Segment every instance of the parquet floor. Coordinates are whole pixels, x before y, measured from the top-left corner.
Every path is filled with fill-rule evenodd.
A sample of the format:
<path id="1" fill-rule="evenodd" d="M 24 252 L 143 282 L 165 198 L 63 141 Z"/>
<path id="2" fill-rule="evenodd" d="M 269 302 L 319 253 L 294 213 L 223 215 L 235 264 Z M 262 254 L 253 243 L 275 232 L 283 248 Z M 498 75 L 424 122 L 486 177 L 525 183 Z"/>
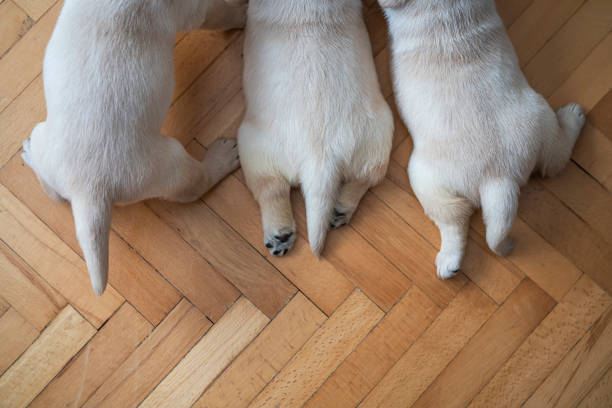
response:
<path id="1" fill-rule="evenodd" d="M 270 257 L 263 245 L 259 213 L 239 170 L 198 202 L 185 205 L 153 201 L 116 209 L 112 223 L 110 285 L 102 298 L 92 295 L 68 205 L 50 201 L 19 156 L 21 142 L 45 115 L 41 70 L 44 49 L 61 7 L 57 0 L 3 0 L 0 5 L 0 407 L 135 407 L 291 407 L 457 407 L 548 406 L 612 407 L 612 25 L 612 0 L 498 0 L 498 5 L 529 81 L 556 108 L 572 100 L 583 104 L 589 117 L 568 167 L 558 179 L 534 179 L 522 192 L 519 216 L 513 228 L 518 247 L 509 258 L 498 258 L 485 247 L 481 218 L 473 218 L 464 273 L 446 283 L 435 278 L 433 263 L 440 236 L 411 192 L 405 169 L 412 144 L 398 119 L 392 161 L 386 180 L 366 195 L 351 225 L 330 233 L 324 257 L 318 262 L 306 247 L 303 204 L 297 193 L 294 202 L 301 234 L 292 253 L 284 258 Z M 163 132 L 180 140 L 197 157 L 214 138 L 234 135 L 244 110 L 241 89 L 241 31 L 222 33 L 198 31 L 176 37 L 176 93 Z M 384 93 L 391 102 L 385 22 L 375 2 L 367 1 L 365 13 Z"/>

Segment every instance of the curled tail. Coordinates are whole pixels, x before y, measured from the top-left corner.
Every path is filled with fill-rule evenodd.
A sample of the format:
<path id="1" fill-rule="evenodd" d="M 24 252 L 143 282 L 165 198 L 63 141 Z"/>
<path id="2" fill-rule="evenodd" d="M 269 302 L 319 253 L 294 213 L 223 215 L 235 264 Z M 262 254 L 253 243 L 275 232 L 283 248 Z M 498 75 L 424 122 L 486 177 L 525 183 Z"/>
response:
<path id="1" fill-rule="evenodd" d="M 89 273 L 91 282 L 94 292 L 98 295 L 102 295 L 107 284 L 109 236 L 112 210 L 112 204 L 108 201 L 91 197 L 79 197 L 72 199 L 72 209 L 75 222 L 76 232 L 77 238 L 83 252 Z"/>
<path id="2" fill-rule="evenodd" d="M 320 173 L 302 182 L 303 193 L 305 201 L 308 236 L 310 246 L 312 251 L 317 257 L 320 256 L 324 246 L 332 212 L 335 202 L 339 185 L 338 179 L 333 175 L 326 175 Z"/>

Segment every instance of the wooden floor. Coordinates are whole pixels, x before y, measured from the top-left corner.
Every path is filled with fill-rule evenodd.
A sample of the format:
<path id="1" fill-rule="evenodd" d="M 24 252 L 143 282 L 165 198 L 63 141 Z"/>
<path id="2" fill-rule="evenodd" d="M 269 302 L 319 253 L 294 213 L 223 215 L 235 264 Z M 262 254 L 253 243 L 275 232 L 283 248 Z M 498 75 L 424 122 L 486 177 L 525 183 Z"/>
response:
<path id="1" fill-rule="evenodd" d="M 480 216 L 473 218 L 463 274 L 447 282 L 436 279 L 433 263 L 440 237 L 412 194 L 405 171 L 411 148 L 409 135 L 397 119 L 392 163 L 385 181 L 366 195 L 351 225 L 330 233 L 324 257 L 317 262 L 306 245 L 303 201 L 298 193 L 294 198 L 300 235 L 291 254 L 282 258 L 270 257 L 263 243 L 259 212 L 239 170 L 198 202 L 185 205 L 153 201 L 116 209 L 112 223 L 110 285 L 102 298 L 93 295 L 75 234 L 69 206 L 49 200 L 19 156 L 21 143 L 45 116 L 41 68 L 44 49 L 62 6 L 55 0 L 5 0 L 0 3 L 0 381 L 1 407 L 133 407 L 286 407 L 393 407 L 612 406 L 612 27 L 612 0 L 499 0 L 498 5 L 528 80 L 556 108 L 570 101 L 580 102 L 589 116 L 568 168 L 557 179 L 533 179 L 522 192 L 519 216 L 513 228 L 518 247 L 509 258 L 498 258 L 486 248 Z M 176 94 L 163 131 L 181 141 L 198 158 L 216 137 L 234 136 L 244 108 L 241 87 L 242 33 L 197 32 L 178 36 L 176 46 Z M 393 104 L 388 71 L 388 49 L 384 19 L 374 1 L 368 1 L 365 13 L 384 94 Z"/>

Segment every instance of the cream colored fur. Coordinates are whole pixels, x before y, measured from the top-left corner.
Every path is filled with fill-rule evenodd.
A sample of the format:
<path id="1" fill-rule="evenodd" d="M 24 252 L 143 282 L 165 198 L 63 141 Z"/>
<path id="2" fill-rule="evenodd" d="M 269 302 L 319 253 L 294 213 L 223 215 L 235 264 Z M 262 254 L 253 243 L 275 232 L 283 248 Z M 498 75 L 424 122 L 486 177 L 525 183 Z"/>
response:
<path id="1" fill-rule="evenodd" d="M 474 208 L 482 207 L 488 246 L 497 254 L 507 254 L 514 245 L 508 235 L 517 211 L 519 190 L 536 168 L 543 176 L 553 176 L 562 170 L 569 160 L 572 149 L 585 120 L 580 105 L 570 104 L 554 113 L 544 98 L 530 87 L 521 71 L 513 48 L 492 0 L 379 0 L 385 11 L 392 40 L 392 68 L 397 104 L 414 140 L 414 150 L 410 159 L 408 171 L 412 187 L 427 214 L 440 229 L 442 242 L 436 261 L 438 277 L 451 278 L 460 267 L 469 227 L 469 220 Z"/>
<path id="2" fill-rule="evenodd" d="M 216 28 L 230 28 L 244 24 L 245 6 L 231 5 L 222 0 L 66 0 L 46 51 L 43 74 L 47 109 L 47 121 L 38 124 L 24 144 L 23 159 L 36 173 L 45 191 L 54 199 L 71 201 L 78 239 L 84 254 L 94 291 L 102 295 L 107 283 L 109 230 L 113 204 L 133 202 L 155 197 L 178 201 L 192 201 L 200 196 L 238 165 L 236 143 L 231 140 L 218 140 L 209 150 L 203 162 L 192 159 L 178 141 L 160 134 L 162 123 L 170 105 L 174 87 L 173 47 L 176 31 L 196 28 L 208 20 Z"/>
<path id="3" fill-rule="evenodd" d="M 295 238 L 295 227 L 290 200 L 290 187 L 301 185 L 305 199 L 309 241 L 312 251 L 318 256 L 322 250 L 329 225 L 339 226 L 348 222 L 363 195 L 369 187 L 379 182 L 386 172 L 392 139 L 393 127 L 392 114 L 380 91 L 373 61 L 369 39 L 363 20 L 360 0 L 251 0 L 249 4 L 244 51 L 244 89 L 248 108 L 238 136 L 241 161 L 248 185 L 259 203 L 262 214 L 265 244 L 272 254 L 282 256 L 291 248 Z"/>

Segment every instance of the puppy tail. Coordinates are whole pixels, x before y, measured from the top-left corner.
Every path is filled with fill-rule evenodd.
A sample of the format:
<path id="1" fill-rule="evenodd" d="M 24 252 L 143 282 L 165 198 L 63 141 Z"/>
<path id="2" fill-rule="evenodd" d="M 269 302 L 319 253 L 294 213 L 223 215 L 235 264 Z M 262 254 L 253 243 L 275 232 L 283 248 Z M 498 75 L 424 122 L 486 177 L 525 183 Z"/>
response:
<path id="1" fill-rule="evenodd" d="M 77 239 L 83 251 L 93 289 L 97 295 L 102 295 L 106 287 L 108 272 L 108 257 L 109 239 L 112 210 L 112 203 L 106 200 L 89 197 L 79 197 L 72 199 L 72 209 L 75 222 Z"/>
<path id="2" fill-rule="evenodd" d="M 329 227 L 330 219 L 337 194 L 339 184 L 337 177 L 330 175 L 324 176 L 313 177 L 309 180 L 303 181 L 302 186 L 305 201 L 307 225 L 309 242 L 312 251 L 318 258 L 324 247 L 326 237 Z"/>

